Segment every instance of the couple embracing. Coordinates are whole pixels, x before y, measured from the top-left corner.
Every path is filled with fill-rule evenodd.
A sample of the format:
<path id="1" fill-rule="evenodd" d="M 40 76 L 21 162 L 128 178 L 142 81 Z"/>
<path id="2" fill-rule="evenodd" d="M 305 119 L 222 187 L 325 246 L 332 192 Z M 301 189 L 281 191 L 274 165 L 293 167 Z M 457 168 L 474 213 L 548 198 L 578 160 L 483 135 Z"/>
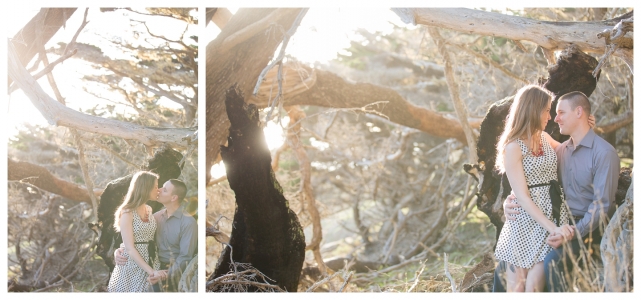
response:
<path id="1" fill-rule="evenodd" d="M 500 234 L 495 251 L 495 256 L 500 262 L 495 272 L 494 291 L 522 292 L 547 291 L 566 291 L 565 276 L 569 276 L 575 266 L 569 257 L 578 257 L 583 239 L 599 244 L 606 219 L 614 213 L 614 198 L 617 187 L 620 165 L 618 156 L 614 148 L 590 129 L 594 123 L 588 98 L 582 92 L 570 92 L 560 97 L 557 104 L 555 122 L 559 124 L 561 133 L 571 137 L 566 142 L 560 143 L 551 138 L 544 130 L 550 118 L 552 94 L 543 88 L 529 84 L 519 90 L 510 109 L 505 128 L 497 146 L 497 160 L 496 165 L 500 172 L 506 174 L 513 191 L 504 204 L 506 222 Z"/>
<path id="2" fill-rule="evenodd" d="M 182 272 L 197 251 L 197 227 L 195 219 L 185 211 L 185 197 L 187 190 L 185 183 L 176 179 L 171 179 L 165 182 L 162 188 L 158 188 L 158 175 L 148 171 L 140 171 L 133 176 L 129 189 L 121 206 L 116 210 L 114 226 L 116 230 L 121 232 L 123 243 L 115 253 L 116 265 L 112 273 L 108 287 L 108 292 L 155 292 L 166 291 L 175 292 Z M 157 201 L 164 205 L 164 209 L 152 214 L 152 208 L 145 203 L 149 201 Z"/>

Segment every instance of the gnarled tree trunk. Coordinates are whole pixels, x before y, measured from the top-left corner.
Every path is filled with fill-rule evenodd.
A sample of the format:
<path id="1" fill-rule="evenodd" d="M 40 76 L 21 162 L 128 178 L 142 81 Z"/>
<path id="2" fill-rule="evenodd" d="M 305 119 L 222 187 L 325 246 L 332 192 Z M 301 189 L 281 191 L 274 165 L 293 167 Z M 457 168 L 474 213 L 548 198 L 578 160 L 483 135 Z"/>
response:
<path id="1" fill-rule="evenodd" d="M 291 210 L 271 167 L 271 156 L 260 124 L 258 111 L 254 105 L 247 106 L 238 90 L 232 88 L 227 91 L 226 109 L 231 125 L 229 130 L 228 147 L 221 146 L 221 155 L 226 168 L 229 185 L 235 194 L 237 204 L 229 246 L 224 249 L 215 271 L 208 280 L 213 280 L 235 270 L 243 271 L 242 267 L 235 268 L 232 263 L 248 263 L 272 280 L 271 284 L 275 284 L 289 292 L 296 292 L 303 264 L 305 251 L 305 240 L 302 228 L 295 213 Z M 248 290 L 253 291 L 254 286 L 250 286 Z"/>
<path id="2" fill-rule="evenodd" d="M 229 128 L 229 123 L 224 102 L 226 90 L 234 84 L 238 84 L 238 89 L 246 95 L 250 94 L 255 85 L 262 70 L 266 67 L 283 38 L 283 33 L 291 27 L 300 9 L 290 8 L 242 8 L 228 22 L 217 37 L 207 45 L 206 80 L 206 122 L 207 126 L 206 135 L 206 142 L 209 146 L 206 153 L 206 178 L 209 182 L 211 166 L 216 162 L 220 153 L 219 145 L 224 143 L 227 133 L 225 129 Z"/>

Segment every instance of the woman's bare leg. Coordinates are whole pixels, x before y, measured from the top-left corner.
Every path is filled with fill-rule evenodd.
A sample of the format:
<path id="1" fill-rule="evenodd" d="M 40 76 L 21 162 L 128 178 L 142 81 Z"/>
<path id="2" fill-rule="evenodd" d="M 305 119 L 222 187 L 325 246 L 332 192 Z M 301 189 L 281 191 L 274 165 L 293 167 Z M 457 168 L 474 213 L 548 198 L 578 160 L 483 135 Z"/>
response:
<path id="1" fill-rule="evenodd" d="M 520 268 L 513 265 L 509 263 L 505 263 L 507 264 L 506 278 L 507 282 L 507 292 L 525 292 L 526 281 L 528 273 L 528 269 Z"/>
<path id="2" fill-rule="evenodd" d="M 544 288 L 545 283 L 544 276 L 544 267 L 543 262 L 539 262 L 534 264 L 527 274 L 527 277 L 525 289 L 526 292 L 542 292 Z"/>

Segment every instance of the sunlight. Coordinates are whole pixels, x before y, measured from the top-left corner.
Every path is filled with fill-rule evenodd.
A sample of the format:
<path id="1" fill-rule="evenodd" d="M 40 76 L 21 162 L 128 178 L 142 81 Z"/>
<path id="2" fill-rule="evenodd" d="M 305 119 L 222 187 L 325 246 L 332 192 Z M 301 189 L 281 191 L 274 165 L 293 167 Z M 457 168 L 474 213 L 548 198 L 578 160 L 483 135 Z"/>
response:
<path id="1" fill-rule="evenodd" d="M 345 7 L 341 8 L 311 8 L 305 16 L 287 48 L 287 52 L 301 62 L 312 63 L 316 62 L 325 63 L 337 58 L 337 53 L 350 46 L 350 41 L 359 40 L 359 35 L 355 32 L 360 28 L 366 28 L 371 32 L 379 32 L 383 34 L 391 33 L 395 26 L 413 28 L 417 26 L 405 24 L 388 8 L 368 8 Z"/>
<path id="2" fill-rule="evenodd" d="M 214 180 L 222 177 L 226 175 L 226 171 L 224 163 L 222 161 L 217 164 L 213 165 L 210 171 L 211 179 Z"/>
<path id="3" fill-rule="evenodd" d="M 266 142 L 271 153 L 272 152 L 281 147 L 285 141 L 285 132 L 281 126 L 277 123 L 273 121 L 269 121 L 263 129 L 264 134 Z M 214 180 L 222 177 L 226 175 L 226 170 L 223 162 L 221 161 L 220 163 L 213 165 L 210 171 L 211 179 Z M 289 123 L 289 117 L 286 116 L 281 119 L 281 122 L 285 128 Z"/>
<path id="4" fill-rule="evenodd" d="M 269 121 L 263 129 L 268 147 L 269 150 L 272 151 L 282 146 L 285 141 L 285 133 L 282 127 L 277 123 L 273 121 Z M 289 125 L 289 117 L 286 116 L 282 118 L 281 122 L 285 128 Z"/>

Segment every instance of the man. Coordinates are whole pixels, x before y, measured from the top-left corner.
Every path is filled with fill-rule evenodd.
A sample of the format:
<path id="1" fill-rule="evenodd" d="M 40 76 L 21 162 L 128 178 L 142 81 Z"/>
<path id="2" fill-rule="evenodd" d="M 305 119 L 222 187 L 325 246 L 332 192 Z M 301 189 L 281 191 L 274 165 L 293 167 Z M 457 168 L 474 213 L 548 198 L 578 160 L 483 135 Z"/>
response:
<path id="1" fill-rule="evenodd" d="M 197 224 L 195 219 L 184 210 L 185 204 L 184 200 L 187 190 L 185 183 L 176 179 L 169 179 L 159 191 L 158 197 L 157 201 L 165 206 L 165 208 L 153 214 L 157 224 L 156 237 L 155 239 L 158 246 L 158 254 L 161 270 L 167 270 L 167 276 L 149 277 L 149 281 L 154 285 L 154 290 L 159 291 L 156 284 L 160 281 L 164 291 L 172 292 L 176 292 L 178 283 L 184 270 L 196 252 L 197 248 Z M 126 264 L 127 258 L 121 255 L 122 248 L 116 250 L 115 259 L 117 264 Z"/>
<path id="2" fill-rule="evenodd" d="M 571 275 L 574 266 L 570 257 L 579 258 L 582 243 L 589 249 L 592 244 L 600 245 L 602 233 L 615 209 L 614 203 L 620 169 L 620 161 L 616 151 L 610 144 L 593 132 L 588 121 L 591 111 L 591 107 L 588 99 L 582 92 L 570 92 L 560 97 L 556 106 L 557 115 L 554 121 L 558 123 L 562 134 L 569 135 L 570 139 L 556 147 L 558 175 L 562 185 L 566 202 L 576 225 L 567 243 L 561 235 L 550 235 L 547 240 L 548 244 L 554 248 L 546 257 L 544 261 L 546 291 L 562 292 L 567 291 L 565 276 Z M 494 292 L 505 292 L 505 262 L 500 262 L 495 271 L 494 284 Z M 507 220 L 515 220 L 510 214 L 518 214 L 515 208 L 521 206 L 512 202 L 515 197 L 511 195 L 504 201 L 504 213 Z"/>

